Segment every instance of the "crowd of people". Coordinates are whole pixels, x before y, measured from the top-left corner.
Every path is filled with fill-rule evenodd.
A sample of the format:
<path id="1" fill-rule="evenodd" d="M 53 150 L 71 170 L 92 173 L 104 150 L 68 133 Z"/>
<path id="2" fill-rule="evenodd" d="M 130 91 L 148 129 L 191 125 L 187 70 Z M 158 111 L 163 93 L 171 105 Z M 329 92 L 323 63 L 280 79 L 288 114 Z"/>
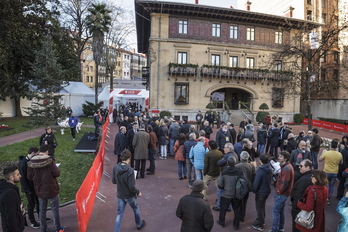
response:
<path id="1" fill-rule="evenodd" d="M 322 140 L 317 129 L 309 130 L 306 136 L 302 130 L 298 135 L 294 135 L 290 127 L 277 122 L 269 123 L 267 118 L 255 128 L 251 120 L 245 119 L 241 122 L 237 131 L 232 123 L 223 123 L 217 132 L 215 138 L 211 137 L 213 126 L 199 110 L 196 119 L 197 124 L 190 124 L 185 120 L 179 122 L 171 118 L 161 118 L 155 113 L 152 118 L 120 114 L 117 123 L 120 129 L 115 139 L 115 147 L 114 154 L 120 157 L 118 166 L 122 164 L 122 155 L 126 150 L 130 156 L 127 164 L 137 172 L 135 178 L 145 178 L 145 170 L 147 175 L 155 175 L 155 167 L 156 153 L 160 159 L 166 159 L 171 155 L 177 162 L 177 172 L 179 180 L 186 180 L 192 191 L 190 195 L 185 196 L 181 199 L 176 212 L 177 216 L 183 220 L 181 231 L 210 231 L 214 223 L 211 210 L 219 211 L 219 218 L 216 223 L 222 227 L 226 227 L 225 220 L 226 212 L 234 211 L 233 227 L 237 231 L 242 225 L 248 208 L 247 204 L 250 191 L 255 194 L 256 218 L 251 228 L 262 232 L 265 228 L 265 208 L 273 183 L 275 190 L 273 203 L 271 232 L 284 231 L 285 218 L 284 213 L 286 202 L 290 197 L 293 231 L 325 231 L 325 206 L 330 203 L 336 178 L 340 181 L 337 193 L 337 198 L 344 202 L 348 201 L 345 193 L 346 171 L 348 172 L 348 137 L 343 137 L 342 141 L 333 138 L 329 150 L 325 150 L 318 156 Z M 313 210 L 316 214 L 313 228 L 308 229 L 296 223 L 296 217 L 301 210 L 309 211 Z M 206 186 L 215 181 L 217 198 L 216 205 L 212 207 L 207 203 L 208 194 Z M 139 228 L 146 224 L 139 217 L 135 219 Z M 120 228 L 122 215 L 117 217 L 115 228 Z M 340 201 L 338 212 L 345 212 L 341 207 L 348 207 Z M 324 170 L 318 170 L 318 162 L 324 162 Z M 137 207 L 132 207 L 135 213 L 140 212 L 136 202 Z M 149 160 L 149 168 L 146 169 L 146 160 Z M 114 176 L 120 175 L 114 170 Z M 192 207 L 198 208 L 192 213 Z M 346 228 L 341 223 L 339 228 Z M 133 198 L 138 193 L 134 191 Z M 123 210 L 119 208 L 119 215 Z"/>

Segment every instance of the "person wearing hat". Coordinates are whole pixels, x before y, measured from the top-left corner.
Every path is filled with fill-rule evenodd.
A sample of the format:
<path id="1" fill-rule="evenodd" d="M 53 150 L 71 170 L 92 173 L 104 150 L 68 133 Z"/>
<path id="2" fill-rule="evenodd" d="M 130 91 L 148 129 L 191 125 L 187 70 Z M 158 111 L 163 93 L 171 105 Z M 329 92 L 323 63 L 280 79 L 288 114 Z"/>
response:
<path id="1" fill-rule="evenodd" d="M 192 184 L 192 191 L 190 195 L 186 195 L 181 198 L 176 211 L 176 216 L 182 220 L 181 232 L 191 231 L 189 232 L 210 232 L 214 224 L 214 220 L 209 204 L 203 200 L 205 189 L 206 191 L 206 186 L 202 180 L 195 180 Z"/>
<path id="2" fill-rule="evenodd" d="M 250 161 L 250 156 L 248 152 L 244 151 L 242 151 L 240 155 L 240 158 L 241 162 L 235 166 L 237 168 L 243 171 L 244 174 L 248 180 L 248 187 L 251 192 L 251 187 L 253 186 L 253 182 L 255 177 L 256 172 L 255 167 L 252 163 L 248 162 Z M 244 197 L 241 209 L 241 220 L 243 223 L 245 216 L 248 198 L 249 196 L 249 191 Z"/>

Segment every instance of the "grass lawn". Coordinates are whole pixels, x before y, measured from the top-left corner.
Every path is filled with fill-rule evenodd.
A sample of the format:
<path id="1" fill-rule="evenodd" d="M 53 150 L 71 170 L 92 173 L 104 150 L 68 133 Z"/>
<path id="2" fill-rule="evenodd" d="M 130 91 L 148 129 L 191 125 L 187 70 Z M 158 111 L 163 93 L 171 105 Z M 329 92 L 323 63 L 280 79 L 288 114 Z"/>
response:
<path id="1" fill-rule="evenodd" d="M 76 135 L 76 140 L 72 142 L 69 129 L 65 129 L 65 133 L 63 136 L 58 132 L 54 132 L 59 145 L 55 150 L 55 155 L 56 163 L 60 163 L 59 167 L 61 174 L 58 180 L 60 187 L 60 203 L 68 202 L 75 199 L 75 195 L 90 168 L 95 157 L 94 154 L 88 153 L 75 153 L 74 149 L 84 134 L 91 131 L 94 131 L 94 128 L 82 127 L 82 131 Z M 39 137 L 36 138 L 27 140 L 14 144 L 0 147 L 0 162 L 11 161 L 18 161 L 18 157 L 22 155 L 26 155 L 28 150 L 32 146 L 39 146 Z M 21 194 L 22 200 L 26 205 L 26 198 L 24 194 Z"/>
<path id="2" fill-rule="evenodd" d="M 23 126 L 29 119 L 29 117 L 8 117 L 4 118 L 0 118 L 0 125 L 5 124 L 6 126 L 7 124 L 9 128 L 7 129 L 1 129 L 0 132 L 0 138 L 3 137 L 19 133 L 30 130 L 29 128 Z M 82 122 L 84 122 L 83 125 L 93 125 L 93 117 L 79 117 L 79 121 Z M 35 129 L 41 127 L 45 127 L 43 126 L 38 126 L 30 129 Z"/>

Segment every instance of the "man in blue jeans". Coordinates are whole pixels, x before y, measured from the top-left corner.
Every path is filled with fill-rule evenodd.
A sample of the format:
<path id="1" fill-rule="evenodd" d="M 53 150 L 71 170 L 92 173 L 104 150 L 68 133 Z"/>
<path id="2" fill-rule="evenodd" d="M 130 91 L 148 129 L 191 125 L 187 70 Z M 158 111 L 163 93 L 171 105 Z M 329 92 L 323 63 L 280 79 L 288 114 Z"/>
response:
<path id="1" fill-rule="evenodd" d="M 278 162 L 280 163 L 281 169 L 276 184 L 276 193 L 274 197 L 274 205 L 272 214 L 273 218 L 272 229 L 268 232 L 273 232 L 284 231 L 284 227 L 285 219 L 284 212 L 285 204 L 287 199 L 290 195 L 293 187 L 294 181 L 294 171 L 292 166 L 289 161 L 291 155 L 286 151 L 281 151 L 278 157 Z"/>
<path id="2" fill-rule="evenodd" d="M 129 165 L 130 160 L 131 158 L 131 154 L 129 150 L 123 150 L 120 155 L 122 162 L 117 164 L 113 168 L 112 184 L 117 184 L 117 192 L 118 214 L 115 223 L 114 232 L 119 232 L 121 227 L 122 220 L 127 203 L 133 208 L 136 224 L 138 230 L 142 229 L 145 225 L 145 221 L 141 219 L 140 211 L 138 205 L 137 198 L 142 196 L 141 192 L 135 187 L 135 178 L 134 171 Z"/>
<path id="3" fill-rule="evenodd" d="M 338 147 L 339 141 L 335 139 L 333 139 L 331 143 L 331 148 L 328 152 L 324 150 L 322 154 L 319 159 L 319 163 L 325 160 L 324 169 L 322 170 L 326 173 L 329 184 L 328 189 L 329 189 L 329 193 L 327 201 L 327 204 L 331 203 L 329 202 L 334 190 L 334 186 L 337 176 L 339 168 L 339 165 L 343 163 L 343 159 L 341 153 L 337 151 Z"/>

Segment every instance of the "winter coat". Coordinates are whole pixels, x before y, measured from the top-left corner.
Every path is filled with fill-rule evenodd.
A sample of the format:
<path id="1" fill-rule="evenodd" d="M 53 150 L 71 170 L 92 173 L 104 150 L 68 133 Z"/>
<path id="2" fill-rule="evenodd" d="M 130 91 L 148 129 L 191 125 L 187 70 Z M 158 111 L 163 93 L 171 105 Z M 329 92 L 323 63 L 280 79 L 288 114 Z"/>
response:
<path id="1" fill-rule="evenodd" d="M 126 138 L 125 134 L 121 133 L 123 132 L 118 132 L 115 138 L 114 143 L 114 154 L 116 155 L 120 155 L 123 150 L 125 150 L 126 146 Z"/>
<path id="2" fill-rule="evenodd" d="M 189 155 L 191 147 L 196 145 L 198 143 L 195 140 L 191 139 L 190 139 L 184 143 L 183 151 L 183 155 L 184 155 L 186 159 L 189 159 Z"/>
<path id="3" fill-rule="evenodd" d="M 158 144 L 161 145 L 167 145 L 168 143 L 168 129 L 166 125 L 164 125 L 159 127 L 157 135 L 158 139 Z"/>
<path id="4" fill-rule="evenodd" d="M 291 164 L 294 168 L 302 162 L 302 160 L 306 159 L 310 159 L 310 155 L 309 151 L 304 151 L 306 152 L 301 151 L 298 147 L 297 149 L 292 151 L 290 156 L 290 162 Z"/>
<path id="5" fill-rule="evenodd" d="M 281 166 L 281 170 L 278 176 L 278 178 L 276 184 L 276 194 L 279 195 L 290 196 L 290 194 L 292 190 L 294 182 L 294 171 L 292 165 L 291 166 L 289 162 L 287 162 L 282 165 Z"/>
<path id="6" fill-rule="evenodd" d="M 255 166 L 250 163 L 247 161 L 243 161 L 241 162 L 235 166 L 237 168 L 243 171 L 244 174 L 248 181 L 248 186 L 250 192 L 252 188 L 255 176 Z"/>
<path id="7" fill-rule="evenodd" d="M 18 169 L 21 176 L 20 180 L 21 186 L 21 191 L 24 193 L 30 193 L 35 192 L 34 188 L 34 184 L 33 181 L 28 180 L 27 175 L 27 162 L 30 160 L 28 156 L 19 156 L 19 158 Z"/>
<path id="8" fill-rule="evenodd" d="M 183 153 L 183 149 L 184 147 L 183 143 L 182 145 L 179 145 L 179 141 L 177 140 L 174 145 L 175 160 L 181 161 L 185 161 L 186 159 Z"/>
<path id="9" fill-rule="evenodd" d="M 221 129 L 217 132 L 216 136 L 216 140 L 218 147 L 218 148 L 223 149 L 226 143 L 232 143 L 232 137 L 229 131 L 227 130 L 228 131 L 224 131 Z"/>
<path id="10" fill-rule="evenodd" d="M 336 209 L 338 213 L 342 216 L 342 218 L 339 223 L 339 225 L 337 231 L 338 232 L 344 232 L 348 231 L 348 197 L 344 196 L 340 201 L 338 204 L 337 209 Z"/>
<path id="11" fill-rule="evenodd" d="M 77 127 L 76 126 L 78 123 L 78 118 L 76 116 L 73 116 L 69 117 L 68 123 L 71 128 Z"/>
<path id="12" fill-rule="evenodd" d="M 319 135 L 315 134 L 312 139 L 310 143 L 311 146 L 310 151 L 313 152 L 319 152 L 321 143 L 322 143 L 322 140 L 320 136 Z"/>
<path id="13" fill-rule="evenodd" d="M 311 181 L 312 172 L 310 171 L 303 173 L 300 177 L 294 184 L 293 188 L 291 192 L 291 201 L 294 202 L 292 206 L 294 209 L 294 207 L 297 208 L 297 203 L 302 197 L 308 186 L 312 185 L 312 179 Z"/>
<path id="14" fill-rule="evenodd" d="M 245 130 L 243 134 L 243 138 L 246 138 L 253 142 L 255 141 L 254 134 L 251 130 Z"/>
<path id="15" fill-rule="evenodd" d="M 178 123 L 172 123 L 174 124 L 170 125 L 168 132 L 168 135 L 170 139 L 174 139 L 175 140 L 179 139 L 180 129 L 180 127 Z"/>
<path id="16" fill-rule="evenodd" d="M 204 168 L 203 175 L 207 175 L 215 177 L 218 177 L 220 174 L 220 168 L 217 164 L 217 163 L 223 156 L 222 152 L 216 149 L 214 150 L 212 150 L 206 153 L 204 159 Z"/>
<path id="17" fill-rule="evenodd" d="M 278 128 L 274 127 L 275 128 L 271 128 L 269 132 L 268 136 L 270 143 L 271 146 L 278 147 L 279 145 L 279 135 L 280 133 Z"/>
<path id="18" fill-rule="evenodd" d="M 15 185 L 6 181 L 4 178 L 0 182 L 0 210 L 2 226 L 2 232 L 23 232 L 25 228 L 25 218 L 22 213 L 20 206 L 21 205 L 21 201 L 19 192 L 19 188 Z"/>
<path id="19" fill-rule="evenodd" d="M 206 126 L 204 125 L 202 128 L 202 130 L 206 131 L 205 132 L 205 136 L 209 139 L 210 139 L 210 135 L 214 132 L 213 131 L 210 125 Z"/>
<path id="20" fill-rule="evenodd" d="M 126 148 L 128 148 L 133 154 L 134 150 L 133 145 L 133 141 L 134 135 L 137 133 L 135 133 L 133 128 L 128 130 L 127 129 L 126 138 Z"/>
<path id="21" fill-rule="evenodd" d="M 117 163 L 113 168 L 112 184 L 117 184 L 117 197 L 122 199 L 126 199 L 131 198 L 138 195 L 139 194 L 139 190 L 135 187 L 135 178 L 134 171 L 129 165 L 122 163 Z"/>
<path id="22" fill-rule="evenodd" d="M 28 163 L 28 167 L 27 174 L 28 179 L 33 181 L 36 194 L 39 198 L 49 199 L 53 198 L 58 195 L 59 191 L 59 187 L 58 182 L 56 178 L 60 176 L 60 171 L 56 165 L 56 164 L 52 158 L 46 155 L 37 155 L 32 158 Z"/>
<path id="23" fill-rule="evenodd" d="M 261 129 L 257 131 L 257 140 L 260 145 L 265 145 L 266 143 L 267 135 L 267 131 L 265 129 Z"/>
<path id="24" fill-rule="evenodd" d="M 195 168 L 196 169 L 204 170 L 204 160 L 205 154 L 209 151 L 204 145 L 202 142 L 197 142 L 197 144 L 191 148 L 189 155 L 189 157 L 191 161 Z"/>
<path id="25" fill-rule="evenodd" d="M 180 133 L 184 133 L 185 135 L 189 132 L 190 128 L 190 124 L 186 123 L 183 123 L 180 128 Z"/>
<path id="26" fill-rule="evenodd" d="M 290 155 L 294 149 L 295 150 L 297 146 L 297 143 L 294 138 L 290 138 L 290 140 L 289 138 L 287 144 L 284 149 L 289 152 Z"/>
<path id="27" fill-rule="evenodd" d="M 214 221 L 210 206 L 207 202 L 203 200 L 204 195 L 198 192 L 192 191 L 190 195 L 187 195 L 181 198 L 176 211 L 176 216 L 182 220 L 181 232 L 210 232 L 214 224 Z"/>
<path id="28" fill-rule="evenodd" d="M 147 148 L 152 149 L 156 149 L 157 147 L 158 139 L 154 131 L 150 131 L 152 132 L 149 132 L 150 140 L 149 147 Z"/>
<path id="29" fill-rule="evenodd" d="M 39 146 L 46 145 L 48 146 L 49 155 L 52 156 L 54 155 L 55 150 L 53 146 L 53 144 L 55 141 L 55 137 L 53 133 L 45 133 L 40 137 Z"/>
<path id="30" fill-rule="evenodd" d="M 148 133 L 143 130 L 140 130 L 139 132 L 135 134 L 133 140 L 132 144 L 134 148 L 134 159 L 137 160 L 145 159 L 145 161 L 148 157 L 148 148 L 150 141 L 150 137 Z"/>
<path id="31" fill-rule="evenodd" d="M 228 167 L 223 170 L 222 171 L 218 179 L 217 183 L 219 188 L 223 190 L 222 195 L 222 197 L 227 198 L 236 198 L 236 189 L 237 181 L 240 176 L 246 180 L 244 181 L 248 181 L 243 173 L 243 171 L 235 167 L 228 166 Z"/>
<path id="32" fill-rule="evenodd" d="M 315 210 L 314 211 L 315 216 L 314 219 L 314 226 L 312 229 L 308 229 L 298 224 L 296 224 L 296 228 L 304 232 L 324 232 L 325 230 L 325 211 L 326 203 L 328 196 L 328 190 L 326 186 L 312 185 L 310 185 L 306 190 L 303 196 L 304 203 L 300 201 L 297 203 L 297 207 L 302 210 L 309 211 Z"/>
<path id="33" fill-rule="evenodd" d="M 239 156 L 243 150 L 244 146 L 243 147 L 242 142 L 237 142 L 239 143 L 234 144 L 234 150 L 238 156 L 239 158 Z"/>
<path id="34" fill-rule="evenodd" d="M 218 166 L 221 167 L 221 171 L 222 170 L 227 167 L 228 167 L 227 162 L 227 160 L 229 156 L 233 156 L 234 157 L 236 162 L 234 163 L 238 164 L 239 162 L 239 158 L 237 154 L 233 151 L 231 151 L 223 155 L 222 159 L 220 159 L 217 163 Z"/>
<path id="35" fill-rule="evenodd" d="M 236 143 L 236 137 L 237 133 L 235 129 L 233 128 L 231 129 L 229 129 L 229 131 L 231 135 L 232 139 L 231 143 L 234 144 Z"/>
<path id="36" fill-rule="evenodd" d="M 271 180 L 271 169 L 270 164 L 262 164 L 264 165 L 260 165 L 256 171 L 256 173 L 253 184 L 252 189 L 252 191 L 256 194 L 264 196 L 268 196 L 271 192 L 271 186 L 270 188 Z"/>

